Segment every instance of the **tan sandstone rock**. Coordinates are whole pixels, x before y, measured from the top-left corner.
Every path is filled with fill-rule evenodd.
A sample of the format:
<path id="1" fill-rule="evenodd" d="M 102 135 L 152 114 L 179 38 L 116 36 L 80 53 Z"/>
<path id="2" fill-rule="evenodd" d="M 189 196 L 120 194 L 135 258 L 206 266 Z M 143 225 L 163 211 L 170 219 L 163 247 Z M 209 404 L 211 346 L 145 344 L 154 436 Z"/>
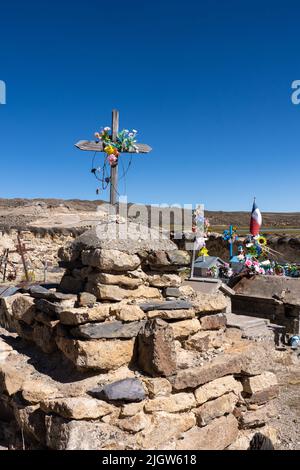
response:
<path id="1" fill-rule="evenodd" d="M 122 442 L 124 439 L 124 433 L 116 427 L 105 423 L 89 421 L 66 420 L 66 419 L 56 416 L 50 416 L 45 417 L 47 436 L 47 445 L 50 449 L 59 450 L 97 450 L 114 448 L 115 444 L 118 443 L 120 450 L 124 449 Z"/>
<path id="2" fill-rule="evenodd" d="M 152 413 L 156 411 L 163 411 L 171 413 L 183 411 L 188 411 L 196 405 L 195 396 L 191 393 L 179 393 L 177 394 L 171 395 L 167 397 L 157 397 L 147 402 L 146 403 L 144 408 L 147 413 Z"/>
<path id="3" fill-rule="evenodd" d="M 198 319 L 194 318 L 193 319 L 185 320 L 172 323 L 170 325 L 173 331 L 173 334 L 175 339 L 179 339 L 186 338 L 192 334 L 197 332 L 200 328 L 200 323 Z"/>
<path id="4" fill-rule="evenodd" d="M 242 384 L 238 381 L 231 375 L 227 376 L 221 377 L 205 384 L 195 390 L 195 397 L 198 404 L 200 405 L 210 400 L 215 399 L 225 394 L 230 392 L 234 392 L 234 394 L 238 396 L 242 392 L 243 388 Z"/>
<path id="5" fill-rule="evenodd" d="M 200 318 L 201 325 L 201 329 L 204 330 L 216 330 L 221 329 L 226 327 L 227 320 L 225 315 L 223 314 L 214 314 L 210 315 L 202 316 Z"/>
<path id="6" fill-rule="evenodd" d="M 103 401 L 92 398 L 86 397 L 72 397 L 68 398 L 64 398 L 48 400 L 44 400 L 41 404 L 41 409 L 47 413 L 54 413 L 66 418 L 78 420 L 85 419 L 95 419 L 100 418 L 108 414 L 112 413 L 115 409 L 115 407 Z"/>
<path id="7" fill-rule="evenodd" d="M 196 424 L 196 420 L 194 414 L 190 412 L 177 414 L 175 413 L 158 412 L 151 415 L 151 424 L 139 433 L 135 435 L 135 440 L 137 448 L 148 449 L 155 449 L 170 441 L 172 439 L 177 438 L 184 432 L 190 429 Z"/>
<path id="8" fill-rule="evenodd" d="M 76 325 L 96 321 L 103 321 L 110 316 L 110 308 L 111 304 L 103 304 L 97 303 L 94 307 L 90 308 L 86 307 L 74 308 L 67 309 L 60 314 L 60 322 L 66 325 Z"/>
<path id="9" fill-rule="evenodd" d="M 245 377 L 242 382 L 243 384 L 243 391 L 248 395 L 250 395 L 249 401 L 253 403 L 263 403 L 272 399 L 278 396 L 279 388 L 277 379 L 276 375 L 271 372 L 266 371 L 263 374 L 251 377 Z"/>
<path id="10" fill-rule="evenodd" d="M 223 416 L 212 421 L 206 427 L 195 427 L 183 434 L 183 439 L 178 440 L 176 446 L 176 450 L 222 450 L 229 446 L 233 442 L 235 441 L 238 435 L 238 423 L 235 417 L 231 413 L 227 416 Z"/>
<path id="11" fill-rule="evenodd" d="M 148 287 L 144 285 L 140 285 L 137 289 L 125 289 L 121 287 L 114 285 L 109 285 L 88 283 L 86 286 L 86 290 L 96 295 L 97 299 L 101 300 L 120 301 L 124 299 L 137 299 L 141 298 L 150 299 L 154 298 L 160 299 L 161 295 L 158 289 L 152 287 Z"/>
<path id="12" fill-rule="evenodd" d="M 23 294 L 21 294 L 17 293 L 17 294 L 7 297 L 0 298 L 0 325 L 5 328 L 9 331 L 15 331 L 15 320 L 13 316 L 12 308 L 12 304 L 14 303 L 16 299 L 24 297 L 23 296 Z"/>
<path id="13" fill-rule="evenodd" d="M 149 274 L 147 279 L 149 283 L 150 286 L 159 288 L 170 287 L 179 287 L 181 284 L 181 277 L 175 274 L 169 274 L 163 273 L 165 274 Z"/>
<path id="14" fill-rule="evenodd" d="M 137 414 L 144 409 L 144 401 L 141 402 L 134 403 L 130 403 L 123 405 L 121 410 L 120 417 L 122 418 L 135 416 Z"/>
<path id="15" fill-rule="evenodd" d="M 233 374 L 238 374 L 241 369 L 241 360 L 238 355 L 224 354 L 224 355 L 217 357 L 210 362 L 202 366 L 193 367 L 178 371 L 175 376 L 170 378 L 174 390 L 183 390 L 187 388 L 195 388 L 198 386 L 214 380 L 218 378 Z"/>
<path id="16" fill-rule="evenodd" d="M 116 285 L 130 289 L 134 289 L 141 285 L 143 281 L 141 279 L 127 276 L 120 274 L 121 275 L 106 273 L 93 273 L 88 276 L 88 281 L 94 284 L 99 284 Z"/>
<path id="17" fill-rule="evenodd" d="M 111 370 L 116 369 L 130 362 L 133 356 L 134 340 L 95 340 L 83 341 L 62 337 L 57 337 L 56 340 L 58 348 L 72 361 L 77 368 L 82 369 Z"/>
<path id="18" fill-rule="evenodd" d="M 178 320 L 191 319 L 195 317 L 195 311 L 192 309 L 179 309 L 177 310 L 155 310 L 149 311 L 147 315 L 149 319 L 156 318 L 160 318 L 166 320 Z"/>
<path id="19" fill-rule="evenodd" d="M 144 382 L 148 391 L 149 395 L 150 398 L 161 397 L 166 397 L 170 395 L 172 391 L 172 386 L 168 380 L 164 378 L 144 378 Z"/>
<path id="20" fill-rule="evenodd" d="M 43 377 L 36 377 L 33 376 L 29 377 L 25 377 L 25 380 L 22 386 L 22 395 L 24 399 L 30 403 L 36 404 L 42 401 L 50 398 L 54 398 L 60 395 L 59 391 L 56 385 L 53 384 L 48 380 Z"/>
<path id="21" fill-rule="evenodd" d="M 35 308 L 34 299 L 29 296 L 24 295 L 20 295 L 22 296 L 19 296 L 13 301 L 12 306 L 12 314 L 15 319 L 19 321 L 22 321 L 30 326 L 33 322 L 35 317 Z"/>
<path id="22" fill-rule="evenodd" d="M 226 311 L 227 304 L 227 300 L 225 296 L 220 292 L 214 294 L 210 294 L 198 293 L 196 297 L 192 302 L 195 309 L 196 313 L 202 314 L 212 312 L 221 312 Z"/>
<path id="23" fill-rule="evenodd" d="M 23 376 L 22 372 L 17 369 L 14 365 L 3 362 L 0 365 L 0 392 L 4 392 L 8 394 L 8 395 L 12 395 L 18 392 L 22 387 L 23 383 L 26 378 Z"/>
<path id="24" fill-rule="evenodd" d="M 201 352 L 207 351 L 207 350 L 221 347 L 223 343 L 223 337 L 220 331 L 200 331 L 192 336 L 186 341 L 185 340 L 184 346 L 188 349 L 195 350 Z"/>
<path id="25" fill-rule="evenodd" d="M 145 314 L 141 308 L 138 305 L 125 303 L 124 302 L 120 302 L 117 304 L 115 304 L 111 306 L 110 311 L 111 314 L 116 316 L 117 319 L 126 322 L 136 321 L 141 320 L 145 318 Z"/>
<path id="26" fill-rule="evenodd" d="M 146 428 L 150 424 L 150 420 L 143 412 L 139 412 L 134 416 L 132 416 L 126 419 L 122 419 L 118 420 L 117 424 L 119 428 L 125 431 L 136 433 Z"/>
<path id="27" fill-rule="evenodd" d="M 98 249 L 91 251 L 82 251 L 82 260 L 83 264 L 95 267 L 107 272 L 114 271 L 118 271 L 124 272 L 136 270 L 139 266 L 141 262 L 139 257 L 135 254 L 129 254 L 118 250 L 110 249 Z"/>
<path id="28" fill-rule="evenodd" d="M 208 401 L 194 411 L 196 416 L 198 426 L 205 426 L 214 419 L 222 416 L 229 413 L 232 413 L 238 400 L 238 396 L 231 392 L 219 397 L 213 400 Z"/>

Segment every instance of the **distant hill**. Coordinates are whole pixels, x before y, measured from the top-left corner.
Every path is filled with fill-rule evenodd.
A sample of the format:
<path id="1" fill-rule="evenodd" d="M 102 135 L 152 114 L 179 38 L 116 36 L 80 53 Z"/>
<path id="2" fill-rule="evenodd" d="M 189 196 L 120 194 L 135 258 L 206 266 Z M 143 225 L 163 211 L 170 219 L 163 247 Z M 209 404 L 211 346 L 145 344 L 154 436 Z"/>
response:
<path id="1" fill-rule="evenodd" d="M 59 199 L 24 199 L 20 198 L 12 199 L 8 199 L 0 198 L 0 227 L 25 227 L 43 218 L 49 223 L 54 216 L 58 214 L 62 217 L 63 213 L 68 219 L 68 225 L 70 225 L 69 220 L 71 215 L 80 214 L 85 221 L 92 213 L 100 209 L 106 202 L 101 200 L 93 200 L 95 201 L 74 199 L 69 200 Z M 249 227 L 250 212 L 238 211 L 227 212 L 225 211 L 212 211 L 206 210 L 205 215 L 210 221 L 212 228 L 216 231 L 222 231 L 224 227 L 230 224 L 236 225 L 240 229 Z M 276 229 L 280 229 L 280 234 L 286 230 L 288 232 L 294 229 L 300 229 L 300 212 L 289 213 L 263 212 L 263 227 L 268 228 L 272 228 L 271 232 L 276 232 Z M 141 214 L 131 217 L 141 223 L 147 223 L 144 216 Z M 147 206 L 148 210 L 151 207 Z M 61 224 L 64 225 L 62 220 Z"/>

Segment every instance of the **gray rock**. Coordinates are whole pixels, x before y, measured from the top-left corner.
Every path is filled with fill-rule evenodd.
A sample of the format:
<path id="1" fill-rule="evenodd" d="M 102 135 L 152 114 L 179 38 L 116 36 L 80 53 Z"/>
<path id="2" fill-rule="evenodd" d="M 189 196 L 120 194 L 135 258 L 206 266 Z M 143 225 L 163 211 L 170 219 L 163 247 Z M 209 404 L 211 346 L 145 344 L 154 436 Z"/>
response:
<path id="1" fill-rule="evenodd" d="M 113 243 L 113 249 L 133 254 L 138 253 L 144 250 L 148 251 L 167 250 L 170 252 L 177 249 L 176 245 L 166 236 L 153 229 L 130 222 L 127 224 L 120 224 L 113 222 L 103 222 L 79 236 L 71 245 L 71 251 L 77 252 L 83 250 L 88 250 L 100 248 L 103 249 L 112 249 L 112 241 Z"/>
<path id="2" fill-rule="evenodd" d="M 29 292 L 31 296 L 32 297 L 38 299 L 43 299 L 51 301 L 59 301 L 57 302 L 64 300 L 71 300 L 75 297 L 71 294 L 66 294 L 49 290 L 39 285 L 37 285 L 29 288 Z"/>
<path id="3" fill-rule="evenodd" d="M 189 266 L 191 261 L 190 258 L 190 256 L 188 252 L 181 250 L 173 250 L 167 253 L 167 254 L 171 264 L 173 265 L 182 266 Z"/>
<path id="4" fill-rule="evenodd" d="M 93 306 L 97 301 L 97 300 L 96 296 L 90 293 L 86 292 L 83 292 L 79 294 L 78 304 L 82 307 L 87 306 Z"/>
<path id="5" fill-rule="evenodd" d="M 179 289 L 175 287 L 166 287 L 164 291 L 164 296 L 167 297 L 173 297 L 177 298 L 182 296 L 182 295 Z"/>
<path id="6" fill-rule="evenodd" d="M 146 322 L 144 321 L 136 321 L 128 323 L 123 323 L 120 321 L 111 321 L 113 322 L 97 323 L 88 323 L 77 327 L 72 329 L 71 333 L 75 338 L 90 339 L 101 339 L 105 338 L 109 339 L 114 338 L 131 338 L 136 337 L 140 330 Z"/>
<path id="7" fill-rule="evenodd" d="M 138 402 L 143 400 L 146 398 L 145 391 L 142 384 L 140 380 L 135 378 L 128 378 L 126 379 L 117 381 L 107 385 L 103 387 L 96 388 L 90 391 L 89 394 L 95 397 L 106 401 L 121 402 Z"/>
<path id="8" fill-rule="evenodd" d="M 60 285 L 60 289 L 63 293 L 72 294 L 78 294 L 83 291 L 84 286 L 84 282 L 81 280 L 65 274 L 62 279 Z"/>
<path id="9" fill-rule="evenodd" d="M 151 269 L 155 269 L 162 270 L 166 269 L 168 271 L 170 270 L 170 266 L 171 264 L 169 260 L 165 251 L 158 251 L 158 250 L 149 254 L 147 260 L 149 264 Z"/>
<path id="10" fill-rule="evenodd" d="M 0 298 L 4 298 L 9 297 L 19 292 L 20 288 L 18 288 L 11 286 L 0 287 Z"/>
<path id="11" fill-rule="evenodd" d="M 49 315 L 49 316 L 57 318 L 57 316 L 65 310 L 64 306 L 63 308 L 59 303 L 54 303 L 44 299 L 37 299 L 36 298 L 35 303 L 37 310 L 39 310 Z"/>
<path id="12" fill-rule="evenodd" d="M 190 309 L 193 307 L 192 303 L 188 301 L 182 300 L 176 300 L 176 301 L 154 302 L 150 302 L 139 304 L 139 307 L 145 312 L 151 311 L 154 310 L 173 310 Z"/>

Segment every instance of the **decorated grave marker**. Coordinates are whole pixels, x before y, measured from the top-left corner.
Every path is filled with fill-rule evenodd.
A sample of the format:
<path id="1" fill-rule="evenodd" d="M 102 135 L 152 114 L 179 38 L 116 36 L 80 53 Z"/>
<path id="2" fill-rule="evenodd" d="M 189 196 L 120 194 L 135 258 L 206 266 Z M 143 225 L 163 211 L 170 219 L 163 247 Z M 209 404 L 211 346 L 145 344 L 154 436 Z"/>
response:
<path id="1" fill-rule="evenodd" d="M 118 195 L 118 158 L 121 153 L 129 153 L 140 154 L 149 153 L 152 149 L 149 145 L 137 143 L 136 138 L 137 131 L 133 130 L 132 133 L 125 129 L 119 132 L 119 111 L 113 109 L 112 114 L 112 128 L 106 127 L 100 132 L 95 132 L 96 141 L 80 141 L 74 145 L 81 150 L 97 152 L 105 152 L 111 169 L 109 178 L 108 178 L 110 185 L 110 203 L 113 205 L 117 203 Z"/>

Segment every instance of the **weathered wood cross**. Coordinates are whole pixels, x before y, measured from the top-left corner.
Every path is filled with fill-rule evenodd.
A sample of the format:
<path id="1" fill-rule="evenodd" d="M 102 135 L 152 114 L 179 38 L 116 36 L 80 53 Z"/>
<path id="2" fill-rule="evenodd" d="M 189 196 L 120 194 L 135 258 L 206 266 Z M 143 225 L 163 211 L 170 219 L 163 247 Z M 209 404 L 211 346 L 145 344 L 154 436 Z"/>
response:
<path id="1" fill-rule="evenodd" d="M 117 201 L 118 189 L 118 165 L 116 165 L 111 167 L 110 184 L 110 203 L 115 205 Z M 99 141 L 80 141 L 74 145 L 81 150 L 99 152 L 104 152 L 104 147 L 103 142 Z M 111 137 L 113 142 L 116 142 L 119 129 L 119 111 L 113 109 L 112 114 L 112 120 Z M 137 143 L 135 148 L 131 148 L 127 150 L 122 151 L 122 153 L 149 153 L 152 149 L 151 147 L 145 144 L 141 144 Z"/>

